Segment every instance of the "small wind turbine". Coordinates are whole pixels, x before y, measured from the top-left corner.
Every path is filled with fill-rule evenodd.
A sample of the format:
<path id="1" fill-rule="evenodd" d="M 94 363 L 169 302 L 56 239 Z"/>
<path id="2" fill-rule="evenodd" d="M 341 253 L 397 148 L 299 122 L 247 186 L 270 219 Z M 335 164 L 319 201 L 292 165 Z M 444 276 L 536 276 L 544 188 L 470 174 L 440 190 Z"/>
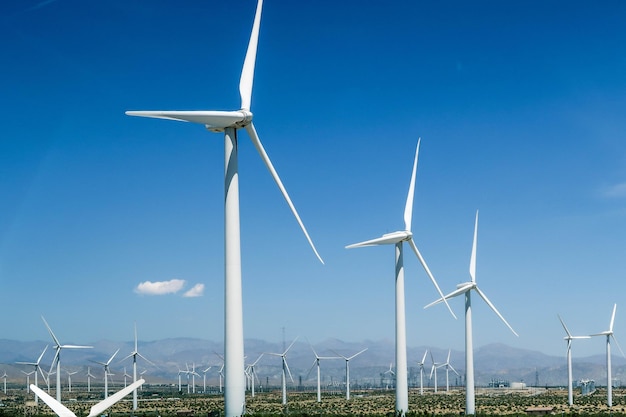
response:
<path id="1" fill-rule="evenodd" d="M 36 362 L 16 362 L 17 364 L 21 364 L 34 366 L 35 379 L 34 382 L 35 385 L 38 385 L 38 372 L 42 372 L 41 368 L 40 367 L 40 362 L 48 347 L 48 345 L 46 345 Z M 35 394 L 35 403 L 38 404 L 38 398 Z"/>
<path id="2" fill-rule="evenodd" d="M 87 417 L 97 417 L 132 391 L 143 384 L 145 380 L 141 379 L 91 407 L 90 412 Z M 74 413 L 44 391 L 34 385 L 31 385 L 31 389 L 60 417 L 77 417 Z"/>
<path id="3" fill-rule="evenodd" d="M 446 392 L 449 392 L 449 370 L 451 369 L 458 376 L 460 376 L 458 372 L 454 369 L 450 363 L 450 360 L 451 350 L 449 350 L 447 358 L 445 363 L 441 364 L 440 367 L 445 367 L 446 373 Z"/>
<path id="4" fill-rule="evenodd" d="M 566 333 L 565 339 L 567 343 L 567 356 L 568 378 L 568 405 L 571 406 L 573 405 L 573 386 L 572 369 L 572 365 L 571 348 L 572 340 L 577 339 L 587 339 L 591 336 L 573 336 L 570 332 L 562 319 L 560 315 L 557 315 Z"/>
<path id="5" fill-rule="evenodd" d="M 386 245 L 391 244 L 395 245 L 395 263 L 396 281 L 395 296 L 396 310 L 395 314 L 396 324 L 396 408 L 396 414 L 404 415 L 408 410 L 408 378 L 406 344 L 406 329 L 405 306 L 403 251 L 403 243 L 407 242 L 414 252 L 439 294 L 443 299 L 443 294 L 431 272 L 413 240 L 411 229 L 414 193 L 420 141 L 418 139 L 409 189 L 405 206 L 404 216 L 405 230 L 384 234 L 382 237 L 346 246 L 348 249 L 357 247 Z M 456 317 L 448 305 L 451 315 Z"/>
<path id="6" fill-rule="evenodd" d="M 225 261 L 225 312 L 224 319 L 225 327 L 224 348 L 226 380 L 227 387 L 224 400 L 226 417 L 241 416 L 245 411 L 245 379 L 241 266 L 241 257 L 239 207 L 238 146 L 237 130 L 244 128 L 279 188 L 318 259 L 323 263 L 322 259 L 318 253 L 285 188 L 262 144 L 252 121 L 251 100 L 262 7 L 262 0 L 258 0 L 252 31 L 242 70 L 239 86 L 241 101 L 241 109 L 237 111 L 127 111 L 126 115 L 174 120 L 202 124 L 212 132 L 224 132 L 225 154 L 225 247 L 224 251 Z"/>
<path id="7" fill-rule="evenodd" d="M 126 367 L 122 368 L 124 369 L 123 378 L 124 376 L 124 387 L 128 386 L 127 385 L 127 378 L 129 378 L 132 376 L 127 373 Z"/>
<path id="8" fill-rule="evenodd" d="M 427 308 L 453 297 L 465 294 L 465 354 L 466 376 L 466 404 L 465 415 L 475 415 L 475 392 L 474 369 L 473 351 L 472 328 L 472 318 L 471 295 L 472 290 L 476 292 L 511 331 L 516 337 L 518 335 L 477 285 L 476 280 L 476 261 L 477 239 L 478 217 L 478 210 L 475 219 L 475 228 L 469 270 L 471 281 L 457 285 L 457 289 L 444 297 L 424 307 Z"/>
<path id="9" fill-rule="evenodd" d="M 50 334 L 55 344 L 55 355 L 52 362 L 51 367 L 51 372 L 53 368 L 56 360 L 56 400 L 61 403 L 61 361 L 60 354 L 62 349 L 76 349 L 93 348 L 93 346 L 71 345 L 62 345 L 58 339 L 54 334 L 43 316 L 42 315 L 42 319 Z"/>
<path id="10" fill-rule="evenodd" d="M 613 312 L 611 317 L 609 329 L 600 333 L 590 335 L 593 336 L 606 336 L 606 351 L 607 357 L 606 361 L 607 365 L 607 403 L 608 407 L 612 407 L 612 381 L 611 358 L 611 349 L 610 342 L 611 336 L 624 357 L 624 354 L 616 339 L 614 335 L 613 328 L 615 317 L 617 304 L 614 304 Z"/>
<path id="11" fill-rule="evenodd" d="M 71 376 L 77 373 L 78 371 L 71 372 L 68 370 L 66 370 L 66 372 L 68 376 L 68 392 L 71 392 L 72 390 L 71 380 Z"/>
<path id="12" fill-rule="evenodd" d="M 30 383 L 30 375 L 32 375 L 36 371 L 26 372 L 22 370 L 23 371 L 21 372 L 25 374 L 27 379 L 26 386 L 27 392 L 31 392 L 29 391 Z"/>
<path id="13" fill-rule="evenodd" d="M 96 377 L 92 375 L 90 371 L 90 367 L 88 367 L 88 370 L 86 375 L 87 377 L 88 387 L 88 392 L 92 391 L 91 390 L 91 386 L 90 384 L 91 378 L 95 378 Z"/>
<path id="14" fill-rule="evenodd" d="M 248 366 L 251 382 L 251 397 L 255 397 L 255 380 L 258 381 L 258 377 L 256 373 L 256 368 L 255 370 L 256 365 L 260 360 L 263 356 L 262 352 L 257 359 L 251 364 Z"/>
<path id="15" fill-rule="evenodd" d="M 423 395 L 423 380 L 424 366 L 428 350 L 426 350 L 422 359 L 420 363 L 419 361 L 418 364 L 420 371 L 420 395 Z"/>
<path id="16" fill-rule="evenodd" d="M 6 388 L 7 382 L 7 375 L 6 371 L 3 371 L 3 373 L 2 377 L 4 382 L 4 386 L 3 390 L 5 395 L 7 394 L 7 386 Z"/>
<path id="17" fill-rule="evenodd" d="M 332 357 L 321 357 L 317 354 L 312 345 L 311 344 L 311 348 L 315 356 L 315 359 L 308 373 L 309 375 L 311 371 L 316 365 L 317 369 L 317 402 L 321 402 L 321 379 L 320 364 L 320 360 L 325 359 L 323 360 L 330 359 L 340 359 L 342 358 L 338 356 Z"/>
<path id="18" fill-rule="evenodd" d="M 392 381 L 391 385 L 393 386 L 393 384 L 395 377 L 395 373 L 393 370 L 393 365 L 394 364 L 390 363 L 389 369 L 382 374 L 388 374 L 390 375 L 387 380 L 390 381 Z M 387 389 L 389 388 L 389 384 L 387 384 Z"/>
<path id="19" fill-rule="evenodd" d="M 210 366 L 201 372 L 203 372 L 203 393 L 206 393 L 206 373 L 210 370 L 212 366 Z M 180 376 L 179 378 L 179 392 L 180 390 Z"/>
<path id="20" fill-rule="evenodd" d="M 437 393 L 438 389 L 437 374 L 437 370 L 441 364 L 442 363 L 435 362 L 433 357 L 432 350 L 430 353 L 432 364 L 430 375 L 430 379 L 432 379 L 434 372 L 434 392 Z"/>
<path id="21" fill-rule="evenodd" d="M 345 365 L 346 373 L 345 371 L 346 385 L 346 400 L 350 400 L 350 378 L 349 365 L 349 361 L 367 350 L 369 348 L 366 348 L 349 357 L 347 357 L 336 352 L 335 353 L 339 356 L 345 360 Z"/>
<path id="22" fill-rule="evenodd" d="M 294 383 L 293 378 L 289 369 L 286 359 L 286 355 L 298 338 L 297 336 L 294 340 L 284 352 L 280 353 L 267 353 L 265 354 L 281 357 L 282 365 L 281 379 L 282 391 L 282 404 L 285 405 L 287 404 L 287 394 L 286 379 L 287 373 L 293 384 Z"/>
<path id="23" fill-rule="evenodd" d="M 105 390 L 104 396 L 105 400 L 108 396 L 108 383 L 109 377 L 113 374 L 110 374 L 110 370 L 109 368 L 110 364 L 119 351 L 121 349 L 117 349 L 111 357 L 110 357 L 108 361 L 104 362 L 92 361 L 94 362 L 104 366 L 104 392 Z"/>
<path id="24" fill-rule="evenodd" d="M 131 357 L 133 358 L 133 382 L 136 382 L 137 378 L 137 356 L 141 357 L 141 358 L 153 366 L 154 364 L 138 352 L 137 330 L 136 323 L 134 325 L 134 350 L 126 357 L 119 362 L 126 360 Z M 133 410 L 137 410 L 137 393 L 136 388 L 133 392 Z"/>

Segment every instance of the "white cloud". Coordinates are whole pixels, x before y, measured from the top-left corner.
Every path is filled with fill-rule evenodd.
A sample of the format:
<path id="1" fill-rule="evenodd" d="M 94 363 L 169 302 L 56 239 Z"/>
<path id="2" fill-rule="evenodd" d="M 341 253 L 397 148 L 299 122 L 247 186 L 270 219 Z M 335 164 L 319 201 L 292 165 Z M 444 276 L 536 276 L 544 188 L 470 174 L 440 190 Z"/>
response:
<path id="1" fill-rule="evenodd" d="M 171 279 L 173 280 L 156 282 L 146 281 L 141 283 L 135 288 L 135 292 L 139 294 L 146 295 L 159 295 L 172 294 L 176 293 L 182 289 L 185 284 L 185 280 L 177 279 Z"/>
<path id="2" fill-rule="evenodd" d="M 603 195 L 606 197 L 613 198 L 622 198 L 626 197 L 626 183 L 619 183 L 621 184 L 617 184 L 610 186 L 605 187 L 603 191 Z"/>
<path id="3" fill-rule="evenodd" d="M 204 290 L 204 284 L 195 284 L 190 290 L 186 291 L 183 295 L 183 297 L 198 297 L 203 296 Z"/>

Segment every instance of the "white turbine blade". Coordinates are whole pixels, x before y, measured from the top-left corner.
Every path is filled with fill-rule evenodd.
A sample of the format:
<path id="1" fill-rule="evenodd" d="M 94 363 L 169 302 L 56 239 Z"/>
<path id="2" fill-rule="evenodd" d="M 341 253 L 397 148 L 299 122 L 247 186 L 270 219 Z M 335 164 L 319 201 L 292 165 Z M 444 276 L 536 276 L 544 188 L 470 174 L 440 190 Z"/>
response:
<path id="1" fill-rule="evenodd" d="M 423 358 L 421 362 L 421 365 L 423 365 L 425 361 L 428 351 L 427 349 L 424 354 Z"/>
<path id="2" fill-rule="evenodd" d="M 52 330 L 43 316 L 41 316 L 41 317 L 51 336 L 53 340 L 57 346 L 60 346 L 60 342 L 59 341 L 56 337 L 52 331 Z"/>
<path id="3" fill-rule="evenodd" d="M 353 244 L 346 246 L 347 249 L 370 246 L 384 245 L 391 244 L 395 244 L 408 239 L 411 236 L 405 231 L 399 231 L 386 234 L 378 238 L 372 239 L 365 241 Z"/>
<path id="4" fill-rule="evenodd" d="M 446 298 L 446 300 L 457 296 L 466 292 L 470 290 L 474 286 L 470 283 L 468 283 L 468 284 L 456 289 L 456 290 L 444 296 L 444 298 L 437 299 L 437 300 L 425 306 L 424 309 L 431 307 L 437 304 L 442 303 Z"/>
<path id="5" fill-rule="evenodd" d="M 560 315 L 557 314 L 558 317 L 563 327 L 566 332 L 567 336 L 567 338 L 573 338 L 573 337 L 562 319 Z"/>
<path id="6" fill-rule="evenodd" d="M 409 231 L 411 230 L 412 216 L 414 195 L 415 183 L 417 166 L 418 160 L 418 156 L 420 144 L 421 139 L 418 139 L 412 172 L 412 174 L 404 213 L 405 230 Z"/>
<path id="7" fill-rule="evenodd" d="M 144 379 L 139 379 L 139 380 L 129 385 L 125 388 L 108 397 L 108 398 L 98 403 L 91 408 L 88 417 L 92 417 L 100 415 L 103 412 L 122 399 L 122 398 L 131 393 L 136 389 L 140 387 L 145 381 Z"/>
<path id="8" fill-rule="evenodd" d="M 93 346 L 74 345 L 73 345 L 62 345 L 61 348 L 76 349 L 84 349 L 93 348 Z"/>
<path id="9" fill-rule="evenodd" d="M 295 338 L 289 346 L 283 353 L 284 356 L 291 348 L 295 343 L 297 340 L 299 336 Z"/>
<path id="10" fill-rule="evenodd" d="M 151 365 L 156 366 L 156 365 L 141 354 L 137 352 L 137 355 L 143 359 L 143 360 L 147 362 Z"/>
<path id="11" fill-rule="evenodd" d="M 611 336 L 615 342 L 623 357 L 626 358 L 626 357 L 617 340 L 614 335 L 615 334 L 611 334 Z"/>
<path id="12" fill-rule="evenodd" d="M 115 352 L 106 363 L 97 362 L 100 363 L 103 365 L 109 365 L 114 358 L 116 356 L 120 349 L 118 348 Z"/>
<path id="13" fill-rule="evenodd" d="M 448 364 L 449 368 L 455 373 L 459 376 L 461 375 L 454 369 L 452 365 Z"/>
<path id="14" fill-rule="evenodd" d="M 476 213 L 474 234 L 470 264 L 469 271 L 472 282 L 476 282 L 476 261 L 477 239 L 478 217 L 478 209 Z"/>
<path id="15" fill-rule="evenodd" d="M 40 398 L 60 417 L 77 417 L 74 413 L 43 390 L 31 383 L 30 389 Z"/>
<path id="16" fill-rule="evenodd" d="M 241 100 L 241 108 L 244 110 L 250 110 L 253 81 L 257 49 L 260 25 L 262 5 L 262 0 L 259 0 L 257 6 L 252 30 L 247 51 L 245 58 L 239 85 Z"/>
<path id="17" fill-rule="evenodd" d="M 39 365 L 40 362 L 46 351 L 47 351 L 48 345 L 46 345 L 44 349 L 40 355 L 35 365 Z"/>
<path id="18" fill-rule="evenodd" d="M 57 347 L 55 354 L 51 363 L 50 371 L 48 372 L 49 374 L 53 371 L 54 367 L 55 364 L 58 359 L 60 352 L 60 347 Z"/>
<path id="19" fill-rule="evenodd" d="M 454 318 L 457 319 L 456 315 L 455 315 L 442 292 L 435 279 L 422 256 L 419 251 L 413 240 L 414 239 L 409 239 L 408 242 L 410 246 L 413 250 L 430 279 L 440 295 L 441 298 L 446 305 L 449 311 Z"/>
<path id="20" fill-rule="evenodd" d="M 289 376 L 289 377 L 293 384 L 294 382 L 294 381 L 291 373 L 287 362 L 284 356 L 283 357 L 284 364 Z"/>
<path id="21" fill-rule="evenodd" d="M 261 143 L 253 124 L 251 123 L 245 126 L 246 130 L 254 145 L 265 164 L 279 188 L 306 237 L 315 254 L 322 264 L 325 264 L 315 247 L 304 225 L 297 212 L 295 207 L 290 198 L 272 163 Z"/>
<path id="22" fill-rule="evenodd" d="M 447 356 L 446 363 L 447 364 L 449 365 L 450 357 L 451 353 L 451 349 L 449 349 L 449 352 Z"/>
<path id="23" fill-rule="evenodd" d="M 609 330 L 611 332 L 613 331 L 614 319 L 615 319 L 616 309 L 617 305 L 615 303 L 614 306 L 611 318 Z"/>
<path id="24" fill-rule="evenodd" d="M 475 287 L 475 289 L 481 297 L 498 316 L 504 323 L 513 333 L 514 334 L 519 337 L 519 336 L 513 329 L 496 308 L 489 300 L 483 292 L 477 287 Z"/>
<path id="25" fill-rule="evenodd" d="M 347 358 L 347 360 L 350 360 L 364 352 L 369 348 L 366 348 L 353 355 Z"/>
<path id="26" fill-rule="evenodd" d="M 125 114 L 131 116 L 172 120 L 196 123 L 204 125 L 211 129 L 223 129 L 227 127 L 236 126 L 249 119 L 250 116 L 240 111 L 126 111 Z"/>

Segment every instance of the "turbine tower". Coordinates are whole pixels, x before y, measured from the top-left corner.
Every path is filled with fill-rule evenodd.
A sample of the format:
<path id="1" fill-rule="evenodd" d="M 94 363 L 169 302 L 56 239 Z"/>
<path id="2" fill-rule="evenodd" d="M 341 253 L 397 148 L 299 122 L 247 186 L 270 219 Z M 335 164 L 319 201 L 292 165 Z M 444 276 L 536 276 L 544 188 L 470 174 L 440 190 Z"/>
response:
<path id="1" fill-rule="evenodd" d="M 624 354 L 616 339 L 614 335 L 613 328 L 615 317 L 617 304 L 614 304 L 613 312 L 611 317 L 609 329 L 600 333 L 590 335 L 593 336 L 606 336 L 606 351 L 607 357 L 606 361 L 607 365 L 607 403 L 608 407 L 612 407 L 612 381 L 611 358 L 611 349 L 610 342 L 611 336 L 624 357 Z"/>
<path id="2" fill-rule="evenodd" d="M 133 358 L 133 382 L 137 382 L 137 356 L 141 357 L 141 358 L 153 366 L 154 364 L 138 352 L 137 331 L 136 322 L 134 325 L 134 350 L 126 357 L 119 362 L 121 362 L 131 357 Z M 133 392 L 133 410 L 137 410 L 137 391 L 136 388 Z"/>
<path id="3" fill-rule="evenodd" d="M 567 343 L 567 356 L 568 378 L 568 405 L 571 406 L 573 405 L 573 388 L 572 367 L 571 348 L 572 340 L 577 339 L 587 339 L 591 336 L 573 336 L 570 332 L 562 319 L 560 315 L 557 315 L 566 333 L 564 339 Z"/>
<path id="4" fill-rule="evenodd" d="M 40 362 L 48 347 L 48 345 L 46 345 L 36 362 L 15 362 L 18 364 L 29 365 L 34 366 L 34 373 L 35 375 L 34 380 L 34 384 L 38 386 L 38 372 L 42 372 L 40 366 Z M 35 404 L 38 404 L 38 397 L 39 396 L 35 395 Z M 45 376 L 43 376 L 43 372 L 41 377 L 44 377 L 44 380 L 45 380 Z"/>
<path id="5" fill-rule="evenodd" d="M 319 357 L 312 345 L 311 344 L 311 348 L 315 356 L 315 359 L 310 369 L 309 370 L 308 375 L 312 371 L 313 367 L 317 367 L 317 402 L 321 402 L 321 379 L 320 364 L 320 360 L 325 359 L 323 360 L 330 359 L 342 359 L 338 356 L 332 357 Z"/>
<path id="6" fill-rule="evenodd" d="M 283 184 L 265 150 L 252 122 L 251 99 L 262 6 L 262 0 L 258 0 L 252 31 L 246 54 L 240 79 L 239 89 L 241 100 L 241 109 L 237 111 L 127 111 L 126 115 L 174 120 L 203 124 L 210 131 L 224 133 L 225 153 L 225 230 L 224 238 L 225 244 L 224 254 L 225 258 L 224 333 L 225 387 L 225 417 L 241 416 L 245 410 L 245 379 L 241 263 L 238 164 L 238 145 L 237 130 L 244 128 L 279 188 L 317 257 L 323 263 Z"/>
<path id="7" fill-rule="evenodd" d="M 110 364 L 119 351 L 121 349 L 117 349 L 114 353 L 109 359 L 109 360 L 105 362 L 93 361 L 94 362 L 104 366 L 104 392 L 105 390 L 104 396 L 105 400 L 108 396 L 108 381 L 110 374 L 111 376 L 109 368 Z"/>
<path id="8" fill-rule="evenodd" d="M 518 335 L 477 285 L 476 280 L 476 261 L 477 239 L 478 217 L 478 210 L 476 213 L 474 235 L 469 270 L 471 281 L 457 285 L 457 289 L 444 297 L 426 306 L 425 309 L 453 297 L 465 294 L 465 355 L 466 377 L 466 404 L 465 415 L 475 415 L 475 392 L 474 369 L 473 351 L 472 328 L 472 318 L 471 295 L 472 290 L 476 292 L 494 312 L 509 329 L 517 336 Z"/>
<path id="9" fill-rule="evenodd" d="M 286 379 L 287 373 L 293 384 L 294 382 L 288 366 L 286 359 L 286 355 L 288 351 L 289 351 L 296 341 L 297 337 L 296 338 L 283 353 L 266 353 L 274 356 L 280 356 L 282 361 L 281 386 L 282 384 L 282 404 L 285 405 L 287 404 L 287 398 Z"/>
<path id="10" fill-rule="evenodd" d="M 346 373 L 345 371 L 346 385 L 346 400 L 350 400 L 350 378 L 349 365 L 349 361 L 367 350 L 369 348 L 366 348 L 349 357 L 344 356 L 335 352 L 338 355 L 345 360 L 345 365 Z"/>
<path id="11" fill-rule="evenodd" d="M 418 139 L 409 189 L 404 214 L 405 230 L 384 234 L 382 237 L 346 246 L 348 248 L 395 244 L 395 264 L 396 278 L 395 299 L 396 309 L 395 313 L 396 325 L 396 406 L 396 414 L 404 415 L 408 410 L 408 386 L 406 340 L 406 330 L 405 307 L 403 252 L 403 242 L 407 242 L 412 249 L 440 295 L 444 297 L 435 279 L 413 240 L 411 229 L 415 181 L 417 168 L 420 140 Z M 456 317 L 448 305 L 451 314 Z"/>
<path id="12" fill-rule="evenodd" d="M 62 349 L 74 349 L 93 348 L 93 346 L 71 345 L 62 345 L 58 339 L 55 335 L 43 316 L 42 315 L 42 320 L 43 320 L 55 344 L 55 355 L 52 362 L 50 372 L 53 368 L 56 360 L 56 400 L 61 403 L 61 361 L 60 354 Z"/>

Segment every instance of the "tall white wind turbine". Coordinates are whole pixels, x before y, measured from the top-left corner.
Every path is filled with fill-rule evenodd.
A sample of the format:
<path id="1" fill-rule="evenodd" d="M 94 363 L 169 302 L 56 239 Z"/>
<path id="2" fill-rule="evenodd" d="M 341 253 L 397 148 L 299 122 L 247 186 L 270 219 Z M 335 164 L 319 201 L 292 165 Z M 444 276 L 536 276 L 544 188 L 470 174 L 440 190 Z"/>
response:
<path id="1" fill-rule="evenodd" d="M 42 372 L 40 365 L 41 360 L 45 353 L 48 347 L 48 345 L 46 345 L 36 362 L 15 362 L 18 364 L 29 365 L 34 366 L 35 375 L 34 380 L 34 384 L 38 386 L 38 372 Z M 36 394 L 35 396 L 35 401 L 36 405 L 38 402 L 38 398 Z"/>
<path id="2" fill-rule="evenodd" d="M 6 371 L 3 371 L 3 373 L 2 377 L 4 382 L 4 386 L 3 391 L 6 396 L 7 393 L 7 386 L 6 388 L 7 380 L 7 375 Z"/>
<path id="3" fill-rule="evenodd" d="M 446 372 L 446 392 L 449 392 L 449 371 L 450 369 L 459 376 L 458 372 L 454 369 L 450 363 L 450 360 L 451 350 L 449 350 L 447 358 L 445 363 L 441 364 L 440 367 L 444 367 Z"/>
<path id="4" fill-rule="evenodd" d="M 257 364 L 263 356 L 265 354 L 261 353 L 253 363 L 252 363 L 248 366 L 250 378 L 251 380 L 251 397 L 255 397 L 255 386 L 257 380 L 258 382 L 258 376 L 256 372 L 256 368 L 255 368 Z"/>
<path id="5" fill-rule="evenodd" d="M 119 351 L 121 349 L 117 349 L 111 357 L 105 362 L 93 361 L 94 362 L 104 366 L 104 398 L 106 399 L 108 396 L 108 382 L 110 374 L 110 364 Z"/>
<path id="6" fill-rule="evenodd" d="M 348 249 L 357 247 L 387 245 L 391 244 L 395 245 L 395 267 L 396 275 L 395 279 L 396 329 L 396 413 L 403 415 L 408 411 L 408 379 L 406 345 L 406 330 L 405 307 L 403 252 L 403 243 L 407 242 L 415 254 L 440 295 L 444 297 L 435 279 L 413 240 L 411 228 L 415 183 L 418 159 L 420 140 L 418 140 L 414 161 L 412 173 L 404 214 L 405 230 L 384 234 L 382 237 L 346 246 Z M 451 314 L 456 317 L 448 305 Z"/>
<path id="7" fill-rule="evenodd" d="M 196 123 L 203 125 L 209 130 L 215 132 L 224 132 L 225 141 L 225 251 L 225 306 L 224 346 L 225 366 L 225 417 L 241 416 L 245 409 L 245 379 L 241 266 L 238 165 L 238 145 L 237 130 L 244 128 L 279 188 L 317 257 L 323 263 L 284 186 L 262 144 L 252 121 L 251 100 L 262 6 L 262 0 L 258 0 L 252 31 L 242 70 L 239 87 L 241 102 L 241 109 L 237 111 L 127 111 L 126 115 L 166 119 Z"/>
<path id="8" fill-rule="evenodd" d="M 55 355 L 52 362 L 51 367 L 51 372 L 56 360 L 56 400 L 61 403 L 61 361 L 60 354 L 62 349 L 76 349 L 93 348 L 93 346 L 71 345 L 62 345 L 58 339 L 55 335 L 43 316 L 42 315 L 42 319 L 50 334 L 55 344 Z"/>
<path id="9" fill-rule="evenodd" d="M 91 407 L 90 411 L 87 417 L 94 417 L 98 416 L 113 405 L 119 401 L 133 390 L 142 385 L 145 381 L 141 379 Z M 31 389 L 42 398 L 42 400 L 60 417 L 77 417 L 74 413 L 44 391 L 34 385 L 31 385 Z"/>
<path id="10" fill-rule="evenodd" d="M 120 362 L 125 360 L 131 357 L 133 358 L 133 382 L 137 382 L 137 356 L 141 357 L 141 358 L 153 366 L 154 364 L 138 352 L 137 329 L 135 322 L 134 329 L 134 350 L 130 354 L 120 361 Z M 137 391 L 136 388 L 133 392 L 133 410 L 137 410 Z"/>
<path id="11" fill-rule="evenodd" d="M 611 358 L 611 347 L 610 342 L 611 336 L 624 357 L 624 354 L 616 339 L 614 335 L 613 328 L 615 317 L 617 304 L 614 304 L 613 312 L 611 317 L 609 329 L 600 333 L 590 335 L 593 336 L 606 336 L 606 351 L 607 357 L 606 361 L 607 365 L 607 405 L 612 408 L 612 381 Z"/>
<path id="12" fill-rule="evenodd" d="M 568 405 L 571 406 L 573 405 L 573 386 L 572 369 L 572 365 L 571 348 L 572 340 L 577 339 L 587 339 L 591 336 L 573 336 L 565 324 L 560 315 L 557 315 L 566 333 L 565 339 L 567 343 L 567 357 L 568 379 Z"/>
<path id="13" fill-rule="evenodd" d="M 420 371 L 420 395 L 423 395 L 423 380 L 424 366 L 428 350 L 426 350 L 420 363 L 419 361 L 418 364 Z"/>
<path id="14" fill-rule="evenodd" d="M 474 369 L 473 352 L 472 329 L 472 320 L 471 291 L 474 290 L 485 302 L 509 329 L 517 336 L 517 334 L 479 287 L 476 282 L 476 261 L 477 239 L 478 217 L 478 210 L 475 218 L 475 228 L 469 270 L 471 281 L 457 285 L 457 289 L 444 297 L 426 306 L 425 309 L 453 297 L 465 294 L 465 354 L 466 376 L 466 406 L 465 415 L 475 415 L 475 392 Z"/>
<path id="15" fill-rule="evenodd" d="M 288 374 L 293 384 L 294 383 L 293 378 L 290 372 L 286 359 L 286 355 L 298 338 L 296 337 L 293 342 L 289 345 L 285 351 L 281 353 L 267 353 L 265 354 L 276 356 L 280 356 L 282 361 L 281 386 L 282 384 L 282 404 L 285 405 L 287 404 L 287 397 L 286 378 Z"/>
<path id="16" fill-rule="evenodd" d="M 311 344 L 311 348 L 315 356 L 315 359 L 308 373 L 310 374 L 311 370 L 315 367 L 317 368 L 317 402 L 321 402 L 321 377 L 320 364 L 320 360 L 325 359 L 323 360 L 332 359 L 342 359 L 338 356 L 330 357 L 322 357 L 318 355 Z"/>
<path id="17" fill-rule="evenodd" d="M 345 360 L 345 365 L 346 391 L 346 399 L 350 401 L 350 380 L 349 361 L 367 350 L 369 348 L 366 348 L 356 353 L 351 356 L 347 357 L 336 352 L 335 353 Z"/>

